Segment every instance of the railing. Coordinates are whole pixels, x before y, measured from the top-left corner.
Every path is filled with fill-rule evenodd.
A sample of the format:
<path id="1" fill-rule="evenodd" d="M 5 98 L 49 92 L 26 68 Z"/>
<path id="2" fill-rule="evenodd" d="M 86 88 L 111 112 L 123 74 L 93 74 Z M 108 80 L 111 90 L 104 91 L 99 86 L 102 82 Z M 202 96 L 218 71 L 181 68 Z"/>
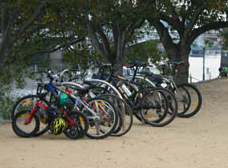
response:
<path id="1" fill-rule="evenodd" d="M 195 83 L 205 81 L 211 80 L 212 78 L 211 77 L 211 73 L 207 73 L 208 77 L 209 78 L 207 78 L 203 80 L 204 79 L 200 79 L 193 77 L 190 73 L 189 78 L 189 82 L 191 83 Z M 194 80 L 194 81 L 193 82 L 193 80 Z"/>
<path id="2" fill-rule="evenodd" d="M 202 81 L 202 79 L 198 79 L 191 76 L 191 75 L 190 73 L 189 79 L 190 83 L 193 83 L 193 80 L 197 80 L 195 81 L 198 82 Z"/>

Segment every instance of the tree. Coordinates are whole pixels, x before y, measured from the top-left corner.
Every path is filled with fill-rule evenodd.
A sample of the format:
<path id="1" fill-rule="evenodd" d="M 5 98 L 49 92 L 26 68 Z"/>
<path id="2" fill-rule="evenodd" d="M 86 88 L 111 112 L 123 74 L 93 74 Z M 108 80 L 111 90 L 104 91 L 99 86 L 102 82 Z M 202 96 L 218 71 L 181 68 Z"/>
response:
<path id="1" fill-rule="evenodd" d="M 44 10 L 47 4 L 47 0 L 42 0 L 44 1 L 32 1 L 34 2 L 28 1 L 4 1 L 0 3 L 1 10 L 1 14 L 0 25 L 1 29 L 0 33 L 2 37 L 1 41 L 0 52 L 0 76 L 2 75 L 5 64 L 6 64 L 7 58 L 9 56 L 12 49 L 26 32 L 32 30 L 29 28 L 33 27 L 33 29 L 37 29 L 38 28 L 33 25 L 36 20 L 44 13 Z"/>
<path id="2" fill-rule="evenodd" d="M 227 15 L 227 0 L 209 0 L 205 1 L 193 0 L 157 0 L 156 3 L 150 3 L 151 9 L 153 10 L 150 10 L 147 18 L 151 25 L 155 27 L 160 37 L 162 43 L 166 51 L 171 62 L 174 61 L 184 61 L 184 65 L 180 68 L 179 73 L 179 77 L 177 82 L 188 82 L 188 76 L 189 60 L 190 47 L 194 40 L 206 31 L 228 27 Z M 175 33 L 175 38 L 173 38 L 173 33 Z"/>
<path id="3" fill-rule="evenodd" d="M 88 0 L 84 2 L 84 7 L 82 12 L 84 15 L 84 22 L 90 38 L 93 45 L 97 52 L 104 57 L 106 61 L 112 63 L 115 69 L 120 73 L 122 72 L 122 67 L 125 61 L 125 54 L 126 46 L 130 41 L 131 43 L 136 29 L 140 28 L 143 24 L 145 20 L 145 12 L 147 8 L 147 3 L 139 3 L 139 1 L 129 0 Z"/>
<path id="4" fill-rule="evenodd" d="M 84 39 L 84 35 L 81 35 L 82 30 L 79 31 L 75 25 L 75 20 L 71 17 L 78 14 L 77 12 L 77 8 L 80 4 L 80 0 L 76 1 L 70 0 L 49 0 L 37 1 L 20 0 L 16 1 L 8 1 L 0 2 L 1 11 L 0 16 L 0 37 L 2 36 L 2 39 L 0 38 L 0 77 L 5 66 L 8 70 L 8 72 L 12 69 L 12 65 L 16 65 L 15 67 L 16 69 L 26 64 L 31 65 L 31 60 L 34 55 L 44 55 L 55 51 L 64 48 L 66 48 Z M 68 3 L 78 4 L 74 6 L 74 11 L 72 11 L 72 7 Z"/>

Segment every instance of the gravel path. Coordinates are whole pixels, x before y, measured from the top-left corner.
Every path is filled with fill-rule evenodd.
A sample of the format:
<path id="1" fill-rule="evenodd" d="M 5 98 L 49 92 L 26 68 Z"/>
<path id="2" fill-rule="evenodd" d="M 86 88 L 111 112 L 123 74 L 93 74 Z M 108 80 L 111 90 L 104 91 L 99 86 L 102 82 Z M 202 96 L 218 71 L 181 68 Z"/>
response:
<path id="1" fill-rule="evenodd" d="M 17 137 L 12 130 L 9 122 L 0 126 L 0 168 L 61 168 L 65 167 L 84 168 L 216 168 L 228 168 L 228 117 L 227 113 L 228 107 L 228 79 L 218 79 L 210 82 L 202 83 L 197 85 L 201 91 L 203 98 L 203 103 L 201 111 L 194 117 L 187 119 L 176 118 L 170 125 L 161 128 L 157 128 L 141 124 L 135 118 L 133 127 L 128 134 L 121 137 L 111 137 L 101 140 L 93 140 L 86 138 L 78 140 L 71 140 L 62 135 L 56 136 L 46 134 L 40 137 L 36 137 L 27 139 Z"/>

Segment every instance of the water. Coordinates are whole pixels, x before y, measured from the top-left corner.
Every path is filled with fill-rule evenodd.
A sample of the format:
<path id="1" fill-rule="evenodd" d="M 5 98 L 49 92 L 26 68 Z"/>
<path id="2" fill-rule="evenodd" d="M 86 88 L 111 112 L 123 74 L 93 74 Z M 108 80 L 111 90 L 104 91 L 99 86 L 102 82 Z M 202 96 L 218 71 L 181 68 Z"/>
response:
<path id="1" fill-rule="evenodd" d="M 205 80 L 208 80 L 213 79 L 218 77 L 219 73 L 218 68 L 219 70 L 220 65 L 221 55 L 206 55 L 205 58 Z M 189 76 L 192 76 L 192 82 L 198 82 L 203 80 L 203 57 L 189 57 L 189 65 L 190 63 L 189 72 Z"/>

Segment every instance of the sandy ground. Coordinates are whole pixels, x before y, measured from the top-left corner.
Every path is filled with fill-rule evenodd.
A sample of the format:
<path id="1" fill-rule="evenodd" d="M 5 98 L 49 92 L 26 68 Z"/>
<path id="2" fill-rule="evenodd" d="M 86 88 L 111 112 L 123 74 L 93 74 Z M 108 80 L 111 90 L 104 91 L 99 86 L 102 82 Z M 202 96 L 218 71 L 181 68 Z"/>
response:
<path id="1" fill-rule="evenodd" d="M 197 85 L 201 91 L 203 98 L 203 103 L 201 111 L 194 117 L 187 119 L 177 118 L 168 126 L 160 128 L 153 127 L 139 123 L 135 120 L 132 128 L 129 133 L 121 137 L 111 137 L 101 140 L 93 140 L 86 138 L 78 140 L 73 140 L 69 139 L 64 136 L 55 136 L 47 134 L 40 137 L 25 139 L 16 136 L 12 130 L 10 123 L 6 124 L 0 126 L 0 168 L 62 168 L 66 167 L 83 168 L 174 168 L 228 168 L 228 117 L 227 113 L 228 107 L 228 79 L 219 79 L 210 82 L 202 83 Z"/>

